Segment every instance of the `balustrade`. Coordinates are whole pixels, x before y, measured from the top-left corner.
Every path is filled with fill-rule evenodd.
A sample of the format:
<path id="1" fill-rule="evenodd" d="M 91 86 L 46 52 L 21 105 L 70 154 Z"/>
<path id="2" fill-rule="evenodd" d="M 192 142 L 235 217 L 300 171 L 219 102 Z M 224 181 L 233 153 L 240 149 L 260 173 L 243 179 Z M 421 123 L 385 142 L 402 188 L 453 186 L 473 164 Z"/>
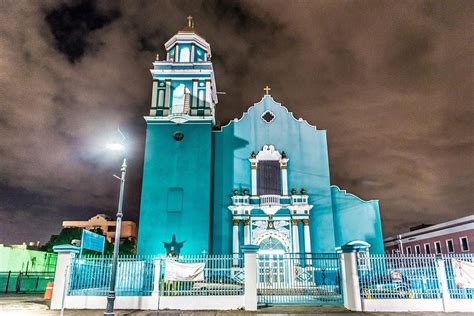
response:
<path id="1" fill-rule="evenodd" d="M 308 203 L 308 195 L 291 195 L 291 204 L 294 205 L 307 205 Z"/>
<path id="2" fill-rule="evenodd" d="M 280 196 L 278 195 L 261 195 L 260 198 L 260 205 L 276 205 L 280 204 Z"/>
<path id="3" fill-rule="evenodd" d="M 296 205 L 308 205 L 308 195 L 291 195 L 290 198 L 279 195 L 261 195 L 257 196 L 258 200 L 258 204 L 266 206 L 269 205 L 289 205 L 287 204 Z M 250 201 L 250 196 L 246 195 L 233 195 L 232 198 L 232 204 L 237 206 L 242 205 L 247 205 L 251 204 Z"/>

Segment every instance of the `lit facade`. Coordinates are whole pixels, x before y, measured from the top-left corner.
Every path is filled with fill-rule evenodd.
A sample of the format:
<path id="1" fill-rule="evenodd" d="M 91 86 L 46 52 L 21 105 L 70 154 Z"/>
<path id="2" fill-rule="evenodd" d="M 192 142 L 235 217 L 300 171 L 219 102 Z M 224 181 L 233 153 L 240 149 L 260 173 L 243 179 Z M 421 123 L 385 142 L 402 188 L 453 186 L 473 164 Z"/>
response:
<path id="1" fill-rule="evenodd" d="M 260 246 L 260 251 L 277 253 L 334 252 L 336 247 L 355 240 L 368 242 L 371 246 L 370 252 L 383 253 L 383 243 L 378 201 L 365 201 L 330 184 L 330 177 L 326 133 L 300 118 L 296 119 L 288 109 L 275 101 L 268 92 L 241 117 L 220 128 L 215 128 L 215 107 L 218 102 L 216 85 L 211 58 L 211 49 L 206 40 L 196 33 L 191 22 L 187 28 L 177 33 L 165 45 L 167 54 L 164 60 L 156 60 L 151 71 L 153 82 L 152 98 L 150 114 L 145 117 L 147 126 L 138 247 L 138 254 L 166 254 L 165 245 L 174 239 L 179 243 L 181 254 L 220 253 L 238 253 L 243 244 L 255 244 Z"/>

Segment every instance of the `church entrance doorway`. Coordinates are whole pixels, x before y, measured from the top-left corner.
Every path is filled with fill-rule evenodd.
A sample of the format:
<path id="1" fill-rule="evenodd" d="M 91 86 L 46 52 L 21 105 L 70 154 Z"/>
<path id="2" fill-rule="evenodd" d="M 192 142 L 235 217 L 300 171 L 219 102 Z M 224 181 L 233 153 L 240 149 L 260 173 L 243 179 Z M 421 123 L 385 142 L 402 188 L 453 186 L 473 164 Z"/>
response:
<path id="1" fill-rule="evenodd" d="M 288 268 L 282 259 L 287 252 L 287 249 L 280 240 L 275 237 L 270 235 L 260 242 L 260 248 L 258 252 L 259 260 L 258 268 L 259 270 L 259 278 L 261 279 L 261 283 L 266 284 L 278 284 L 285 283 L 288 276 Z"/>
<path id="2" fill-rule="evenodd" d="M 340 282 L 341 278 L 340 267 L 340 259 L 338 254 L 319 254 L 315 253 L 307 254 L 299 254 L 287 253 L 283 244 L 274 238 L 269 237 L 260 244 L 261 248 L 257 256 L 257 287 L 258 301 L 259 305 L 280 305 L 297 304 L 320 305 L 334 305 L 343 304 L 342 291 Z"/>

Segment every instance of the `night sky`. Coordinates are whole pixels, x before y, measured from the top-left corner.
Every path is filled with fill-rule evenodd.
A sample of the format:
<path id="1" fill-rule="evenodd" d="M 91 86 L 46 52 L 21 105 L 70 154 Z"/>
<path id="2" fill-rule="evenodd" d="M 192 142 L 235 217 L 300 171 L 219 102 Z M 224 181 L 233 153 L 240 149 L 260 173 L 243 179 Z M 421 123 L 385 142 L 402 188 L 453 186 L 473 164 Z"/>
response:
<path id="1" fill-rule="evenodd" d="M 188 14 L 194 17 L 197 30 L 211 45 L 218 89 L 228 94 L 219 96 L 216 119 L 223 124 L 240 115 L 250 106 L 261 99 L 264 85 L 271 85 L 273 98 L 320 129 L 327 130 L 332 183 L 365 199 L 379 199 L 385 237 L 403 231 L 416 224 L 441 222 L 473 213 L 474 196 L 473 67 L 474 1 L 466 1 L 164 1 L 38 1 L 2 0 L 0 7 L 0 243 L 47 240 L 51 234 L 60 232 L 62 220 L 85 220 L 97 213 L 115 214 L 119 183 L 112 175 L 119 172 L 120 158 L 104 149 L 105 144 L 115 138 L 118 125 L 127 136 L 129 169 L 125 200 L 125 218 L 138 221 L 146 121 L 142 117 L 148 113 L 151 95 L 150 67 L 157 53 L 164 57 L 164 43 L 185 25 Z"/>

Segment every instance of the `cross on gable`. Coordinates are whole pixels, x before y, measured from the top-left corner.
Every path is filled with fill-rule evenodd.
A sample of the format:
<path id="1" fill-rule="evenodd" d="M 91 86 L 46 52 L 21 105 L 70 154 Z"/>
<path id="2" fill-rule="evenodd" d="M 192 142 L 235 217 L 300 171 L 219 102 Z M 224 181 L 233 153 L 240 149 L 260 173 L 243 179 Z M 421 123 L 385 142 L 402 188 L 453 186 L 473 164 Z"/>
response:
<path id="1" fill-rule="evenodd" d="M 265 91 L 265 95 L 269 95 L 269 91 L 272 89 L 267 85 L 263 90 Z"/>

